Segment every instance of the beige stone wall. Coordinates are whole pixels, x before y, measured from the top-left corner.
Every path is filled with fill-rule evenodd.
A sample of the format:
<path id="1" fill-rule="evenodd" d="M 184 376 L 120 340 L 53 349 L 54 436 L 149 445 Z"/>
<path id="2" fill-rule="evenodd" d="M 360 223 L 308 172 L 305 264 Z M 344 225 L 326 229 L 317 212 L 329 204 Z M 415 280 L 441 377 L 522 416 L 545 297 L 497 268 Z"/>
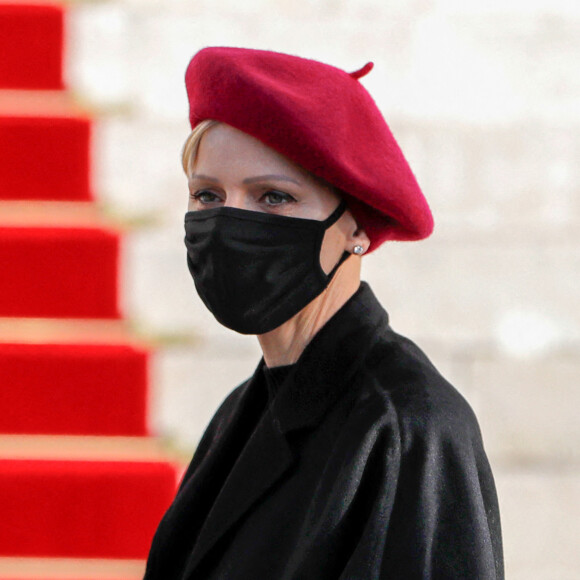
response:
<path id="1" fill-rule="evenodd" d="M 436 233 L 427 242 L 387 245 L 365 259 L 365 275 L 390 314 L 394 328 L 417 341 L 476 409 L 496 476 L 502 509 L 508 579 L 573 580 L 580 569 L 580 425 L 576 415 L 580 404 L 580 74 L 580 4 L 574 0 L 393 0 L 124 0 L 73 2 L 69 22 L 69 81 L 79 96 L 94 107 L 99 119 L 95 135 L 95 189 L 104 208 L 131 225 L 124 251 L 124 299 L 126 311 L 140 329 L 164 338 L 155 361 L 153 429 L 185 449 L 192 449 L 212 413 L 228 391 L 252 371 L 260 355 L 254 340 L 222 330 L 202 308 L 185 267 L 182 222 L 186 204 L 186 184 L 179 168 L 179 149 L 188 132 L 183 73 L 191 54 L 205 45 L 236 45 L 292 52 L 354 70 L 373 59 L 376 68 L 362 81 L 370 89 L 404 150 L 434 211 Z"/>

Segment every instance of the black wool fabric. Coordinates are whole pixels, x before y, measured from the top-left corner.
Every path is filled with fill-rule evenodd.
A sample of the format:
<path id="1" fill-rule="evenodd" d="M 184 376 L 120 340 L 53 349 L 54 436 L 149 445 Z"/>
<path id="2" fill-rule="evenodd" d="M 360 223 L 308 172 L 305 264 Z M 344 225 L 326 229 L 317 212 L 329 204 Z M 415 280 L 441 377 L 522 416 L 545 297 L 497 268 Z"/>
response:
<path id="1" fill-rule="evenodd" d="M 268 368 L 265 364 L 262 368 L 268 393 L 268 398 L 271 403 L 280 389 L 280 388 L 292 371 L 297 367 L 295 364 L 286 365 Z"/>
<path id="2" fill-rule="evenodd" d="M 364 282 L 354 296 L 320 330 L 274 391 L 269 390 L 262 360 L 252 378 L 233 390 L 216 412 L 200 442 L 176 496 L 154 535 L 145 580 L 426 580 L 504 580 L 500 523 L 496 492 L 477 421 L 467 402 L 438 372 L 417 345 L 394 332 L 388 324 L 388 316 Z"/>

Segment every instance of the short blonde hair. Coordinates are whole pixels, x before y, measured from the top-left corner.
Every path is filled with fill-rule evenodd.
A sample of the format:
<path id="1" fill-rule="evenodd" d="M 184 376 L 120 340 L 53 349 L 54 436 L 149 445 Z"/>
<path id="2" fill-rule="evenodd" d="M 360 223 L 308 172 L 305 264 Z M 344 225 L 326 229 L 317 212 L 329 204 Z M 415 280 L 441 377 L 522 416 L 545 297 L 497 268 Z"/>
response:
<path id="1" fill-rule="evenodd" d="M 182 152 L 182 166 L 185 173 L 188 177 L 193 170 L 193 166 L 196 160 L 201 139 L 208 130 L 214 126 L 220 124 L 220 121 L 206 119 L 196 125 L 185 141 Z M 330 189 L 340 198 L 344 197 L 344 192 L 329 182 L 307 170 L 308 173 L 317 181 Z"/>
<path id="2" fill-rule="evenodd" d="M 215 125 L 219 124 L 219 121 L 208 119 L 202 121 L 194 127 L 192 131 L 185 141 L 182 151 L 182 166 L 185 173 L 189 176 L 196 159 L 201 139 L 205 132 Z"/>

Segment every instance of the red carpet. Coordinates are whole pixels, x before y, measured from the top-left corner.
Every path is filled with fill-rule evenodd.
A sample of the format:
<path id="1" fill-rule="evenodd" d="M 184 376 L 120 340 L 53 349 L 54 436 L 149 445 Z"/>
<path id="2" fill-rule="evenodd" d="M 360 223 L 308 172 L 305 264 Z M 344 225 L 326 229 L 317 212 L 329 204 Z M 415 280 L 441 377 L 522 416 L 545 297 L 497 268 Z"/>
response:
<path id="1" fill-rule="evenodd" d="M 147 438 L 148 366 L 149 350 L 129 345 L 137 342 L 115 332 L 107 342 L 85 337 L 76 344 L 76 333 L 62 335 L 65 324 L 80 327 L 78 319 L 93 319 L 93 323 L 111 327 L 119 317 L 119 256 L 121 232 L 96 225 L 100 219 L 83 220 L 75 210 L 91 204 L 91 119 L 59 98 L 64 95 L 62 70 L 64 7 L 37 3 L 0 4 L 0 89 L 18 89 L 22 92 L 4 92 L 0 104 L 0 203 L 10 210 L 10 218 L 0 210 L 0 317 L 11 317 L 3 321 L 0 345 L 0 579 L 23 577 L 38 580 L 72 575 L 47 571 L 30 573 L 36 558 L 74 559 L 100 570 L 112 563 L 115 571 L 102 576 L 135 579 L 147 554 L 153 532 L 175 493 L 177 466 L 161 451 L 142 454 L 154 440 Z M 29 318 L 48 318 L 57 332 L 43 342 L 37 322 Z M 46 106 L 47 92 L 42 89 L 56 90 L 59 112 Z M 14 328 L 37 328 L 37 334 L 21 334 L 8 335 Z M 23 562 L 25 573 L 13 572 Z M 81 575 L 85 580 L 94 576 L 90 571 Z M 71 435 L 90 435 L 75 440 Z"/>
<path id="2" fill-rule="evenodd" d="M 0 5 L 0 75 L 0 86 L 7 88 L 30 89 L 59 89 L 63 88 L 62 71 L 63 33 L 63 11 L 56 6 L 42 5 Z"/>
<path id="3" fill-rule="evenodd" d="M 119 316 L 117 297 L 117 277 L 119 238 L 118 233 L 95 228 L 0 227 L 0 263 L 2 267 L 2 284 L 0 288 L 0 316 L 21 317 L 34 317 L 111 318 Z"/>
<path id="4" fill-rule="evenodd" d="M 87 118 L 28 116 L 17 117 L 0 115 L 0 198 L 7 200 L 35 200 L 82 201 L 91 199 L 89 184 L 90 122 Z"/>
<path id="5" fill-rule="evenodd" d="M 0 529 L 0 547 L 2 555 L 35 557 L 48 556 L 100 558 L 145 558 L 157 523 L 172 499 L 175 483 L 175 471 L 170 465 L 158 462 L 105 462 L 0 460 L 0 511 L 2 518 Z"/>
<path id="6" fill-rule="evenodd" d="M 28 344 L 0 344 L 0 410 L 0 433 L 25 434 L 59 434 L 125 436 L 146 436 L 147 376 L 148 352 L 124 345 Z M 51 377 L 50 388 L 47 388 L 47 377 Z"/>

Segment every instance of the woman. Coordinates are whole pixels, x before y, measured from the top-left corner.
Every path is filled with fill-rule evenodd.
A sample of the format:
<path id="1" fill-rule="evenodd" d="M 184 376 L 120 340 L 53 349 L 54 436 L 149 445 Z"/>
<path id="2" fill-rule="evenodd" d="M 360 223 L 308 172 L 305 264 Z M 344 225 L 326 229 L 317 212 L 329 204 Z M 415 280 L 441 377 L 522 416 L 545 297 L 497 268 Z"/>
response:
<path id="1" fill-rule="evenodd" d="M 273 52 L 231 48 L 207 48 L 193 57 L 186 74 L 192 129 L 182 156 L 190 187 L 189 209 L 185 219 L 188 264 L 199 295 L 218 321 L 238 332 L 257 335 L 264 355 L 253 376 L 228 395 L 207 427 L 174 501 L 159 526 L 150 551 L 145 579 L 311 580 L 446 579 L 503 579 L 501 538 L 496 493 L 476 420 L 466 401 L 445 381 L 418 347 L 389 328 L 388 318 L 367 284 L 360 282 L 360 258 L 387 240 L 422 239 L 432 232 L 432 216 L 412 173 L 374 102 L 358 80 L 372 65 L 350 74 L 325 64 Z"/>

